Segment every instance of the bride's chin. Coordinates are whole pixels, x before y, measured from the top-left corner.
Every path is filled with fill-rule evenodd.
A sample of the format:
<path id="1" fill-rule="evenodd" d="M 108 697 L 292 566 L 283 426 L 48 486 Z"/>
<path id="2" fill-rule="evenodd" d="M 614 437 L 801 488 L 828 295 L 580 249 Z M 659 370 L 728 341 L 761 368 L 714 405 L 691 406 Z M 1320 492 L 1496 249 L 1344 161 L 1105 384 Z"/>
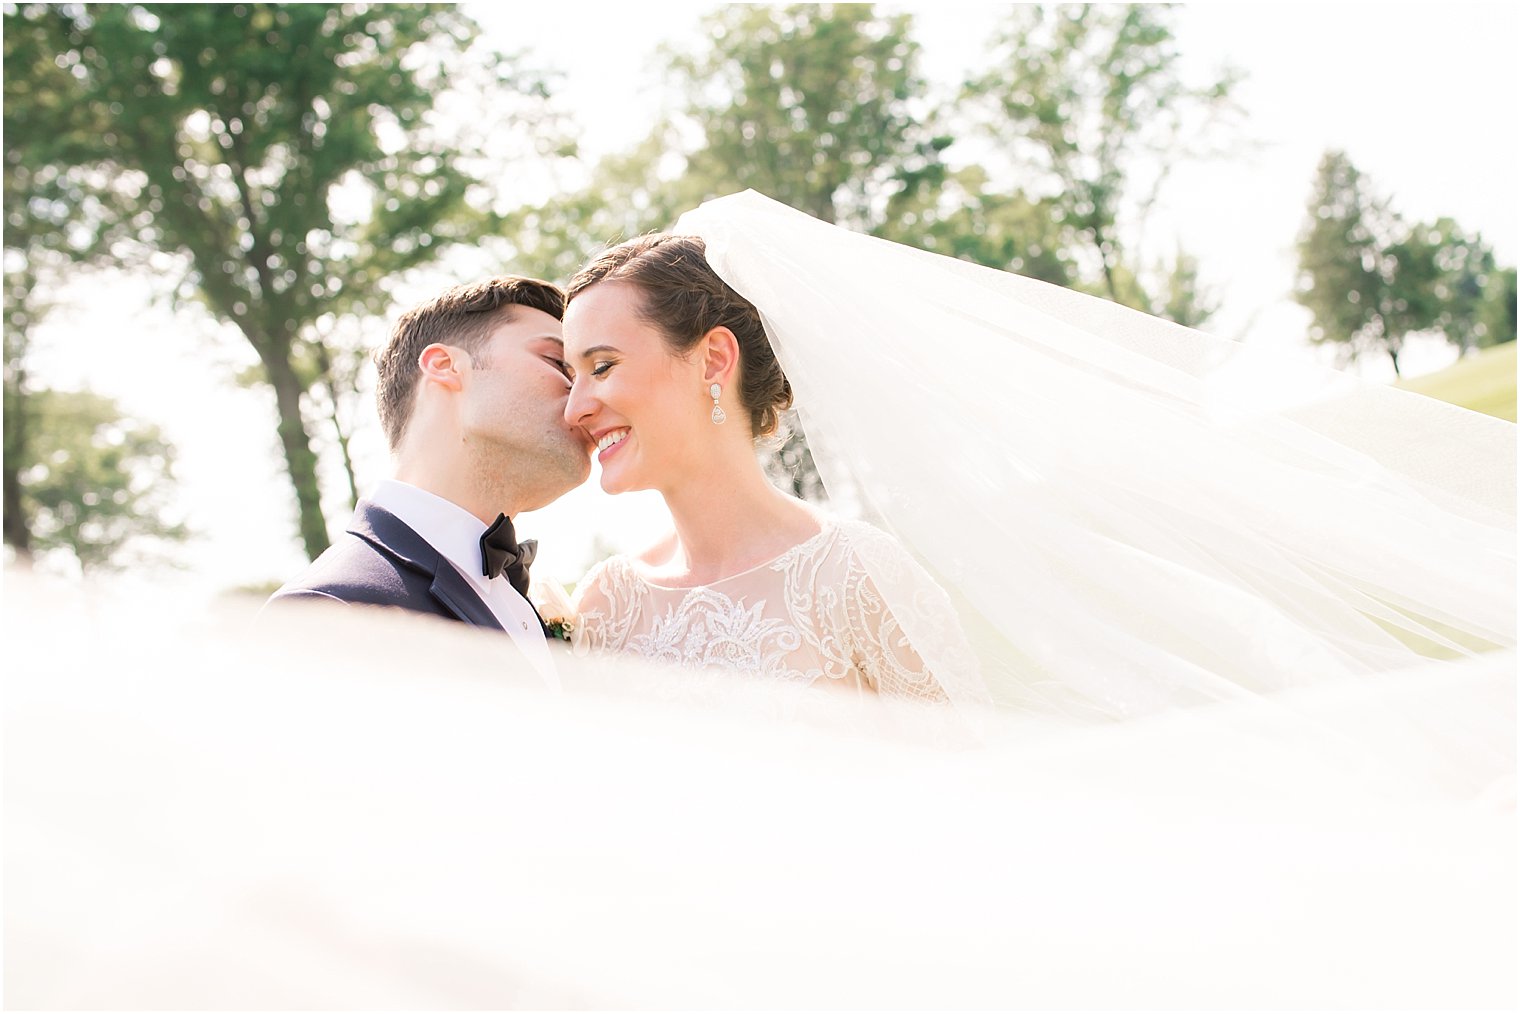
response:
<path id="1" fill-rule="evenodd" d="M 648 471 L 647 462 L 637 460 L 628 452 L 636 450 L 625 442 L 616 446 L 609 460 L 599 463 L 600 470 L 599 479 L 602 490 L 610 495 L 642 491 L 657 487 Z"/>
<path id="2" fill-rule="evenodd" d="M 600 476 L 600 485 L 604 492 L 613 495 L 637 492 L 661 488 L 648 474 L 631 475 L 620 469 L 614 468 L 611 472 L 603 471 Z"/>
<path id="3" fill-rule="evenodd" d="M 635 491 L 635 486 L 622 477 L 618 469 L 614 468 L 610 474 L 604 470 L 600 476 L 600 485 L 604 492 L 613 495 Z"/>

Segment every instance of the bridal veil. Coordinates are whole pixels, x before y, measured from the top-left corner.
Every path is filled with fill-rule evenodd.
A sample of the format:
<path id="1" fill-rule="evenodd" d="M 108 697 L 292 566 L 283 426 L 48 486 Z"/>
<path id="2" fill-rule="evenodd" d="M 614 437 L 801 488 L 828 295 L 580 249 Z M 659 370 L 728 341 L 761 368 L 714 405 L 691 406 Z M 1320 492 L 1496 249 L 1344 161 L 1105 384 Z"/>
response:
<path id="1" fill-rule="evenodd" d="M 800 421 L 828 491 L 892 530 L 951 592 L 995 698 L 1021 707 L 1079 716 L 1123 717 L 1193 702 L 1234 699 L 1472 657 L 1513 650 L 1515 618 L 1514 425 L 1303 363 L 1282 350 L 1217 338 L 1081 293 L 850 232 L 749 191 L 709 202 L 683 216 L 673 231 L 702 237 L 713 269 L 758 307 L 795 393 Z M 913 608 L 915 588 L 881 575 L 885 594 L 932 669 L 955 673 L 955 660 L 935 657 L 944 639 Z M 975 699 L 976 676 L 948 683 L 952 699 Z"/>
<path id="2" fill-rule="evenodd" d="M 1491 1008 L 1515 1004 L 1513 427 L 1405 393 L 1369 387 L 1060 289 L 850 234 L 746 193 L 706 205 L 679 225 L 705 238 L 712 266 L 763 311 L 829 491 L 893 530 L 951 594 L 979 659 L 959 662 L 913 567 L 871 577 L 956 704 L 981 698 L 980 671 L 1005 703 L 974 748 L 925 749 L 867 701 L 816 693 L 798 720 L 774 720 L 767 706 L 805 700 L 762 681 L 698 680 L 627 657 L 561 658 L 564 692 L 554 696 L 489 633 L 385 611 L 292 612 L 267 626 L 93 583 L 59 592 L 7 572 L 6 1003 L 16 1007 L 817 1008 Z M 1033 712 L 1137 719 L 1079 726 Z"/>

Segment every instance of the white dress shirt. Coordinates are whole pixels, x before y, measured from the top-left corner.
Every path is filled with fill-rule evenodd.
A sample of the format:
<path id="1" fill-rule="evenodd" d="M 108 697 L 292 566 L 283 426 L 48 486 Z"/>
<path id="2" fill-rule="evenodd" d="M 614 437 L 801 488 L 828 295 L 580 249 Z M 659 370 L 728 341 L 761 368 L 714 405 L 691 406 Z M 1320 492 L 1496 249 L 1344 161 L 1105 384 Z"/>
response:
<path id="1" fill-rule="evenodd" d="M 513 588 L 505 576 L 490 578 L 484 577 L 480 539 L 488 527 L 471 513 L 450 501 L 398 480 L 382 480 L 367 499 L 392 514 L 416 532 L 444 557 L 475 589 L 526 659 L 551 688 L 559 689 L 558 673 L 543 634 L 537 614 L 527 600 Z"/>

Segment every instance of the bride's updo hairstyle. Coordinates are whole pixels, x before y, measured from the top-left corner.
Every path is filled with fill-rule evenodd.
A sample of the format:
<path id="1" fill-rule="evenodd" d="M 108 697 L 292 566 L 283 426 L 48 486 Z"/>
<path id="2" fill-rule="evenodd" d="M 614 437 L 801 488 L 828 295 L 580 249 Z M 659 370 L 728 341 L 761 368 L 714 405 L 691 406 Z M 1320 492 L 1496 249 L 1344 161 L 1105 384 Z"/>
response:
<path id="1" fill-rule="evenodd" d="M 685 357 L 712 328 L 725 327 L 736 336 L 740 354 L 739 393 L 741 404 L 749 413 L 752 433 L 758 438 L 776 432 L 780 412 L 792 405 L 792 390 L 775 357 L 756 308 L 723 281 L 706 262 L 704 241 L 696 237 L 655 234 L 634 239 L 604 251 L 572 278 L 566 292 L 567 305 L 588 288 L 602 282 L 618 282 L 637 286 L 643 296 L 640 318 L 661 332 L 673 354 Z"/>

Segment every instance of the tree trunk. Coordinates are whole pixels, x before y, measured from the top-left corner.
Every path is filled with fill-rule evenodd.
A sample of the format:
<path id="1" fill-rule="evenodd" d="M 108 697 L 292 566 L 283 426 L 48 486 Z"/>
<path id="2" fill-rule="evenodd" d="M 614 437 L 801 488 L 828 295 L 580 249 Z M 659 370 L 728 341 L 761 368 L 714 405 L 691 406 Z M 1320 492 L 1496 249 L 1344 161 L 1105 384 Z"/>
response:
<path id="1" fill-rule="evenodd" d="M 359 496 L 355 470 L 350 448 L 350 438 L 341 425 L 336 401 L 334 398 L 331 416 L 331 421 L 336 435 L 348 485 L 350 509 L 357 507 Z"/>
<path id="2" fill-rule="evenodd" d="M 268 378 L 275 392 L 279 419 L 278 431 L 298 505 L 300 535 L 307 557 L 313 559 L 330 545 L 325 519 L 322 513 L 316 467 L 317 461 L 301 410 L 302 387 L 289 361 L 269 357 L 264 361 Z"/>
<path id="3" fill-rule="evenodd" d="M 21 488 L 17 466 L 19 462 L 13 463 L 11 456 L 7 452 L 3 478 L 3 543 L 11 546 L 21 561 L 29 561 L 31 556 L 28 520 L 23 510 Z"/>
<path id="4" fill-rule="evenodd" d="M 1112 261 L 1111 250 L 1107 245 L 1103 231 L 1096 225 L 1090 225 L 1089 231 L 1099 256 L 1106 287 L 1110 299 L 1114 302 L 1123 304 L 1119 294 Z"/>
<path id="5" fill-rule="evenodd" d="M 321 373 L 321 383 L 325 388 L 330 407 L 329 416 L 337 440 L 349 490 L 349 505 L 351 509 L 357 507 L 359 495 L 355 470 L 350 449 L 350 437 L 343 426 L 339 406 L 339 391 L 325 337 L 314 343 L 314 350 Z"/>
<path id="6" fill-rule="evenodd" d="M 1100 253 L 1101 262 L 1107 290 L 1111 300 L 1117 303 L 1122 303 L 1117 288 L 1112 266 L 1107 255 Z"/>
<path id="7" fill-rule="evenodd" d="M 25 514 L 19 472 L 27 456 L 25 452 L 27 434 L 25 376 L 18 365 L 12 377 L 7 377 L 4 408 L 3 502 L 3 543 L 12 547 L 20 561 L 29 562 L 31 557 L 29 520 Z"/>

